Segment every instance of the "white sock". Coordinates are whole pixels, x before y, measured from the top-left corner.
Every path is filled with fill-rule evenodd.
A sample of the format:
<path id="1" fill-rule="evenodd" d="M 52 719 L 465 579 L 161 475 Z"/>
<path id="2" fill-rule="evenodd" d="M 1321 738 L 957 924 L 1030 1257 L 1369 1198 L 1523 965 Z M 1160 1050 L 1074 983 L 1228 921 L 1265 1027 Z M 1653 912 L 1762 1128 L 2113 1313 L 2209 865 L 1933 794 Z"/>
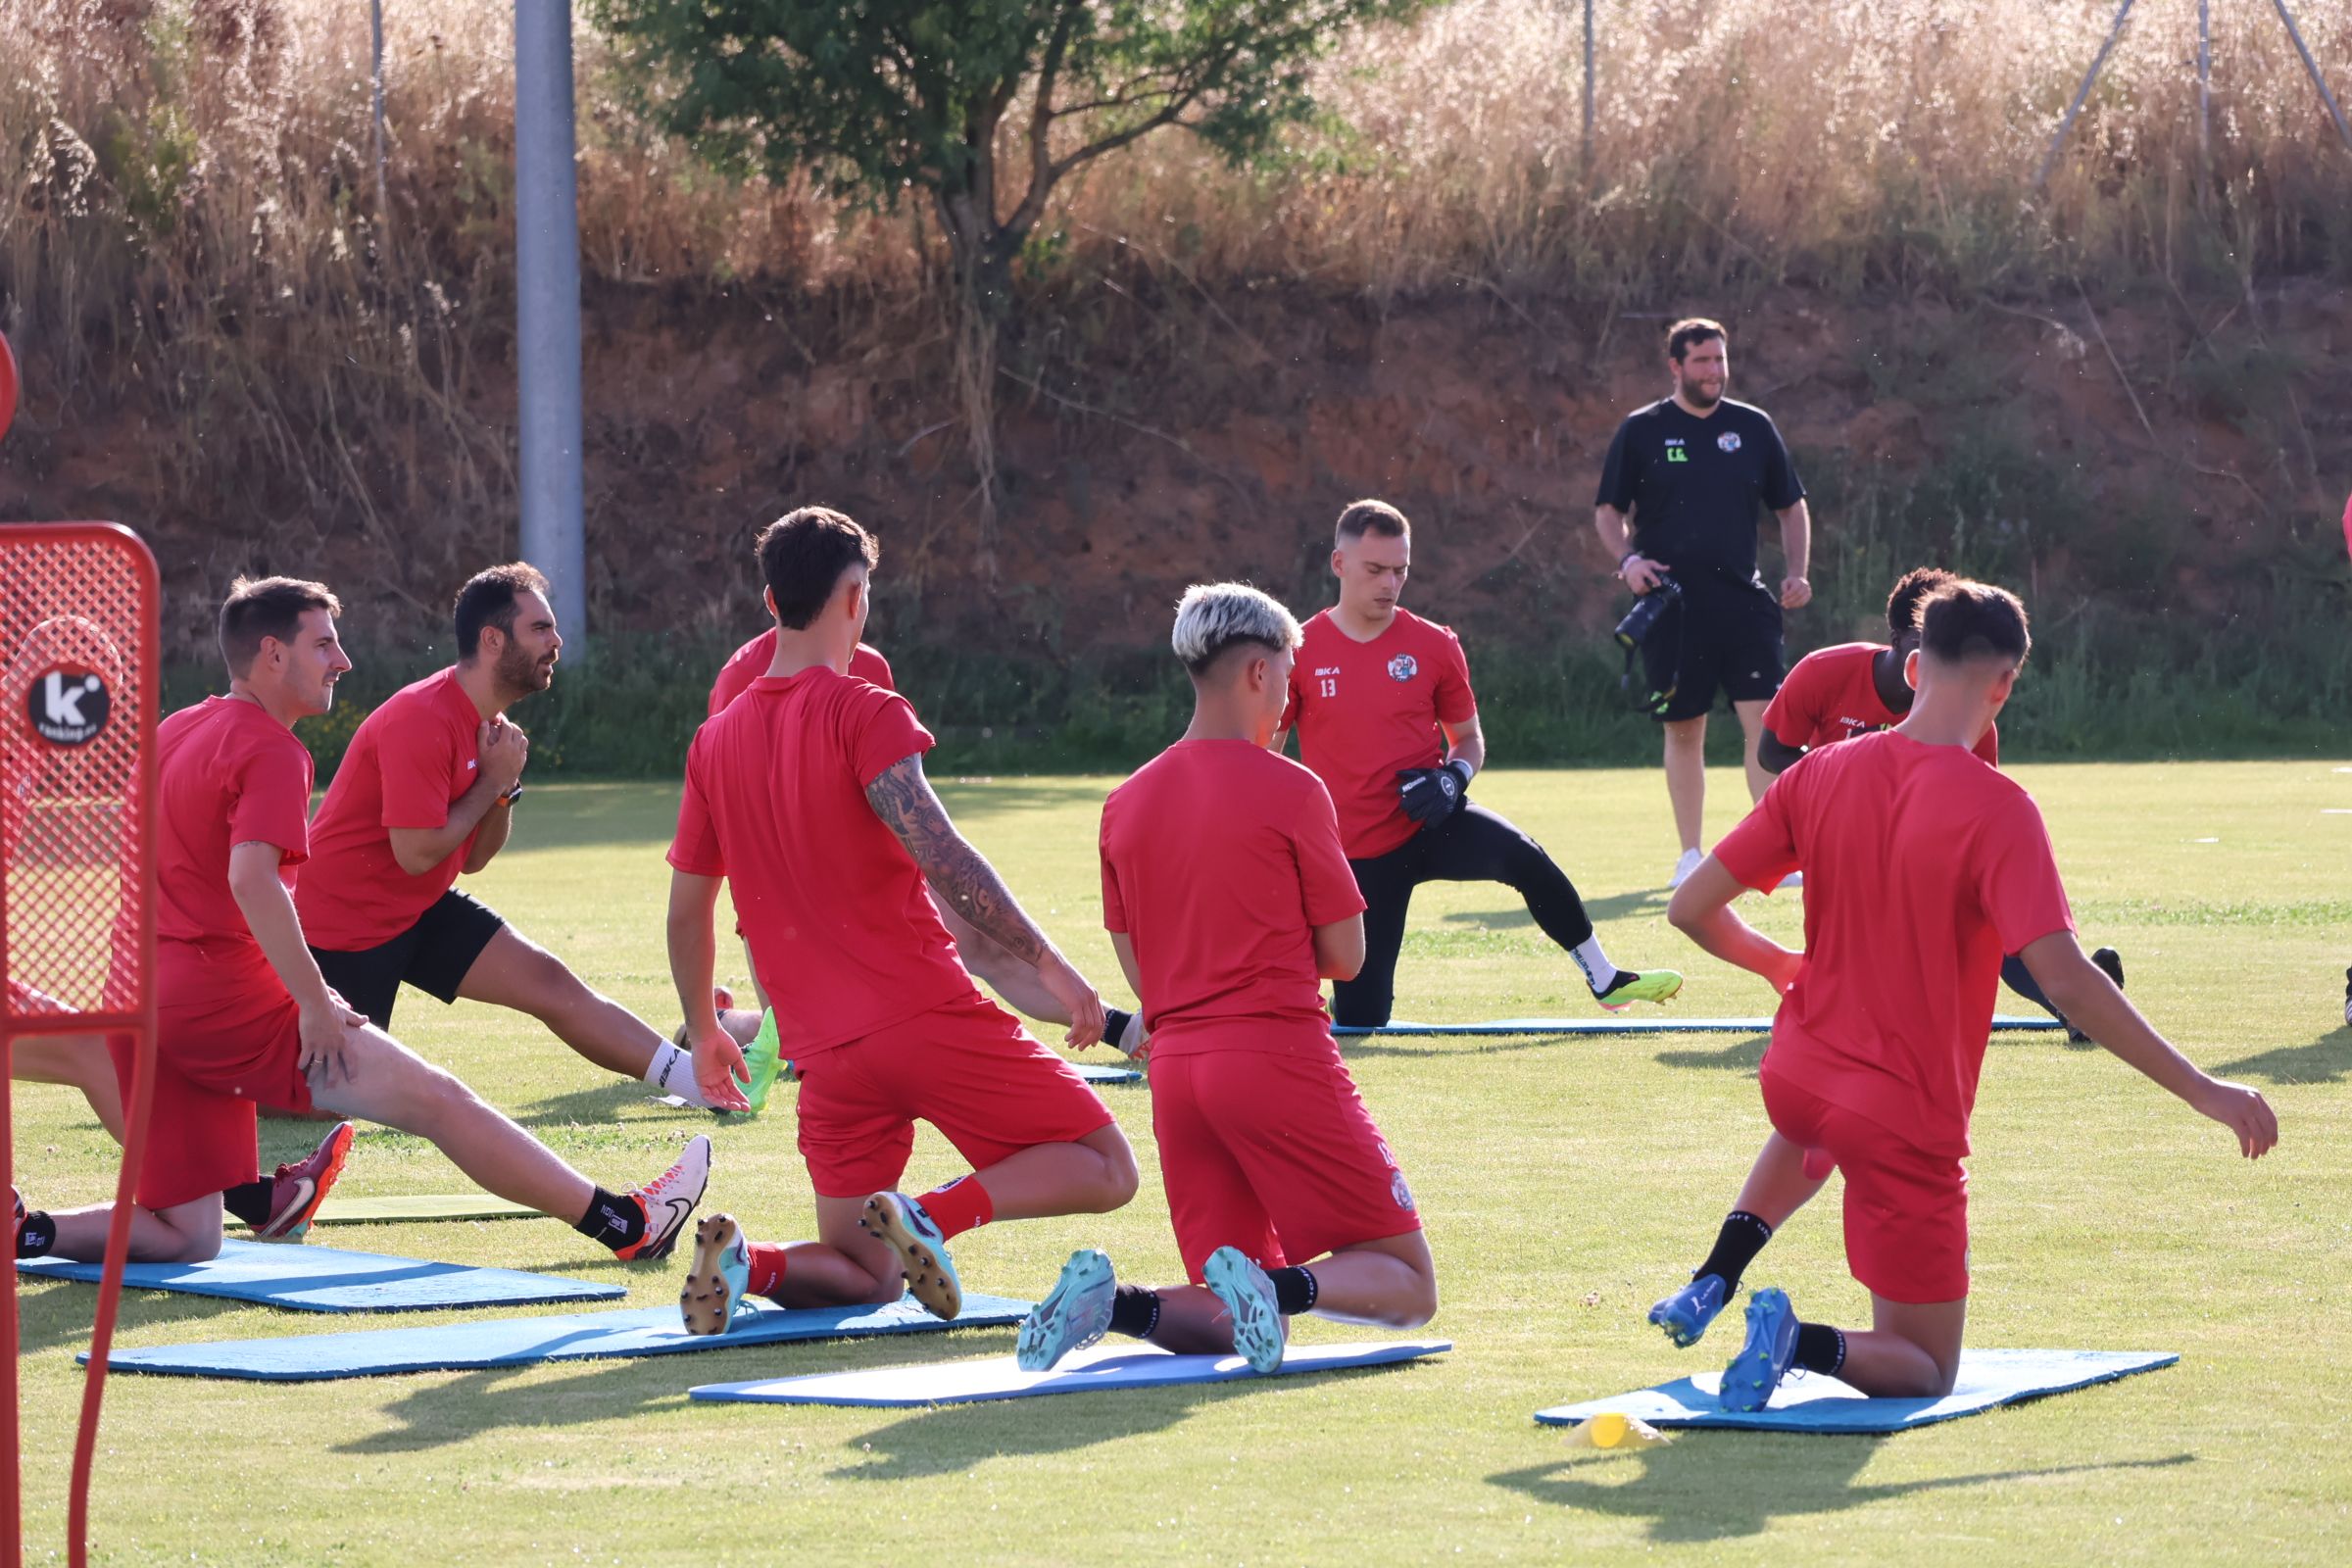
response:
<path id="1" fill-rule="evenodd" d="M 643 1081 L 662 1093 L 678 1097 L 691 1105 L 707 1109 L 714 1108 L 702 1093 L 696 1081 L 691 1053 L 681 1050 L 673 1044 L 664 1041 L 658 1049 L 643 1075 Z"/>
<path id="2" fill-rule="evenodd" d="M 1596 933 L 1571 950 L 1573 957 L 1585 976 L 1590 990 L 1596 996 L 1604 994 L 1614 980 L 1618 971 L 1606 955 Z"/>

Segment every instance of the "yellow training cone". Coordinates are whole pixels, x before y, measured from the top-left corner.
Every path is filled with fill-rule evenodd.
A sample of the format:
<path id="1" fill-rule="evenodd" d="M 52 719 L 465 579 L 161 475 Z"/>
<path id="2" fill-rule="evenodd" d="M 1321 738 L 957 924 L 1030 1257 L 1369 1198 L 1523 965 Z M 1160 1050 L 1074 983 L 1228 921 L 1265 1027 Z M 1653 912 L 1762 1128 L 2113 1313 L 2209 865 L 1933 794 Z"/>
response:
<path id="1" fill-rule="evenodd" d="M 1602 1412 L 1572 1428 L 1568 1438 L 1569 1446 L 1605 1449 L 1640 1449 L 1661 1446 L 1671 1441 L 1669 1435 L 1637 1418 L 1618 1412 Z"/>

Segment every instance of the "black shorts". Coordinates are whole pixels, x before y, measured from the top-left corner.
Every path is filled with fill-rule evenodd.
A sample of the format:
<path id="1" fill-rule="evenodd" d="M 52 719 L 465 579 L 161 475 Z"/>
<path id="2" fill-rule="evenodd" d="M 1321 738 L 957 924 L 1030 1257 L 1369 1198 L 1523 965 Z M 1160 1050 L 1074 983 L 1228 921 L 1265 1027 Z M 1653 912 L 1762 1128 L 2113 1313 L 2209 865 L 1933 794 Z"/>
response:
<path id="1" fill-rule="evenodd" d="M 1710 577 L 1677 578 L 1684 597 L 1663 614 L 1641 649 L 1649 691 L 1675 690 L 1659 718 L 1668 722 L 1702 716 L 1712 709 L 1719 691 L 1731 701 L 1769 701 L 1778 690 L 1786 673 L 1782 610 L 1777 600 L 1760 581 L 1737 584 Z"/>
<path id="2" fill-rule="evenodd" d="M 454 888 L 430 906 L 407 931 L 378 946 L 349 953 L 311 949 L 328 985 L 379 1028 L 388 1029 L 398 989 L 404 981 L 446 1004 L 454 1003 L 466 973 L 506 922 L 495 910 Z"/>

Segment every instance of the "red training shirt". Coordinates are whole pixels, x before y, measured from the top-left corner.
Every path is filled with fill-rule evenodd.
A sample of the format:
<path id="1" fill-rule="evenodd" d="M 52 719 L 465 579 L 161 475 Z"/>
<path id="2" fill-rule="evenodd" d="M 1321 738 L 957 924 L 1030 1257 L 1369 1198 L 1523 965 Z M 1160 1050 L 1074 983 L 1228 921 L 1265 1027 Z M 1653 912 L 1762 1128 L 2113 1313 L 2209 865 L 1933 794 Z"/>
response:
<path id="1" fill-rule="evenodd" d="M 279 878 L 292 890 L 298 866 L 308 858 L 308 814 L 314 762 L 301 741 L 257 705 L 216 695 L 167 717 L 157 729 L 158 781 L 156 857 L 159 996 L 170 1010 L 255 991 L 284 995 L 284 987 L 253 936 L 228 885 L 229 858 L 233 846 L 254 841 L 280 850 Z"/>
<path id="2" fill-rule="evenodd" d="M 1764 714 L 1765 727 L 1786 745 L 1813 749 L 1896 724 L 1905 716 L 1886 707 L 1873 676 L 1874 660 L 1888 645 L 1853 643 L 1821 649 L 1803 657 L 1789 672 Z M 1973 751 L 1987 763 L 1998 765 L 1997 725 L 1989 725 Z"/>
<path id="3" fill-rule="evenodd" d="M 479 828 L 423 875 L 412 875 L 401 867 L 391 849 L 388 828 L 439 828 L 448 822 L 451 804 L 467 793 L 478 776 L 478 735 L 482 717 L 451 667 L 401 689 L 362 721 L 316 815 L 311 868 L 296 897 L 308 943 L 323 951 L 354 952 L 375 947 L 404 933 L 455 884 Z"/>
<path id="4" fill-rule="evenodd" d="M 1777 1015 L 1767 1055 L 1769 1069 L 1833 1103 L 1862 1115 L 1930 1153 L 1963 1156 L 2003 956 L 2075 925 L 2040 814 L 2027 791 L 1959 747 L 1927 745 L 1890 730 L 1824 748 L 1791 765 L 1713 854 L 1742 885 L 1767 892 L 1790 871 L 1804 871 L 1804 961 Z"/>
<path id="5" fill-rule="evenodd" d="M 739 648 L 727 661 L 715 678 L 709 700 L 708 716 L 719 713 L 757 678 L 763 676 L 773 660 L 778 630 L 773 625 Z M 864 680 L 887 690 L 896 690 L 892 668 L 880 651 L 860 642 L 852 658 L 848 673 L 854 678 Z"/>
<path id="6" fill-rule="evenodd" d="M 1337 1058 L 1322 1000 L 1311 930 L 1358 914 L 1366 906 L 1344 852 L 1331 796 L 1313 772 L 1243 739 L 1180 741 L 1140 769 L 1105 799 L 1100 836 L 1105 928 L 1133 939 L 1154 1057 L 1244 1048 Z"/>
<path id="7" fill-rule="evenodd" d="M 726 877 L 757 972 L 775 1006 L 783 1055 L 798 1060 L 947 1005 L 980 1000 L 911 856 L 872 809 L 864 790 L 884 770 L 935 744 L 903 697 L 820 666 L 787 677 L 759 677 L 718 715 L 704 722 L 690 747 L 676 836 L 666 858 L 687 874 Z"/>
<path id="8" fill-rule="evenodd" d="M 1475 715 L 1476 706 L 1460 642 L 1450 629 L 1397 609 L 1390 626 L 1370 642 L 1356 642 L 1336 625 L 1328 609 L 1307 620 L 1294 666 L 1283 727 L 1298 729 L 1301 760 L 1325 783 L 1336 808 L 1347 855 L 1355 859 L 1375 858 L 1404 845 L 1418 829 L 1399 804 L 1398 771 L 1441 765 L 1447 750 L 1441 724 L 1461 724 Z"/>

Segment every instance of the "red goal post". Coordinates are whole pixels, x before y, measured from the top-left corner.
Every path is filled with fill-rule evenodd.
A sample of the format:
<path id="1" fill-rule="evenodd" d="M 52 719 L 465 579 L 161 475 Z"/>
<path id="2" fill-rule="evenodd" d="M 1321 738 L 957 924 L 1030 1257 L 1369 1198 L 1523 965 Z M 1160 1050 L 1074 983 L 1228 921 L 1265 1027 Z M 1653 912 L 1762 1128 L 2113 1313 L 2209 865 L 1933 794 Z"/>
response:
<path id="1" fill-rule="evenodd" d="M 70 1560 L 85 1560 L 90 1465 L 128 1237 L 129 1206 L 147 1132 L 155 1044 L 155 732 L 159 703 L 159 578 L 152 553 L 130 530 L 109 523 L 0 524 L 0 1068 L 7 1065 L 17 1039 L 69 1036 L 90 1051 L 127 1047 L 133 1070 L 125 1091 L 126 1130 L 116 1213 L 109 1235 L 74 1465 L 69 1527 Z M 19 1320 L 14 1267 L 0 1286 L 0 1560 L 14 1568 L 23 1558 L 17 1359 Z M 8 1077 L 0 1070 L 0 1165 L 14 1178 Z"/>

